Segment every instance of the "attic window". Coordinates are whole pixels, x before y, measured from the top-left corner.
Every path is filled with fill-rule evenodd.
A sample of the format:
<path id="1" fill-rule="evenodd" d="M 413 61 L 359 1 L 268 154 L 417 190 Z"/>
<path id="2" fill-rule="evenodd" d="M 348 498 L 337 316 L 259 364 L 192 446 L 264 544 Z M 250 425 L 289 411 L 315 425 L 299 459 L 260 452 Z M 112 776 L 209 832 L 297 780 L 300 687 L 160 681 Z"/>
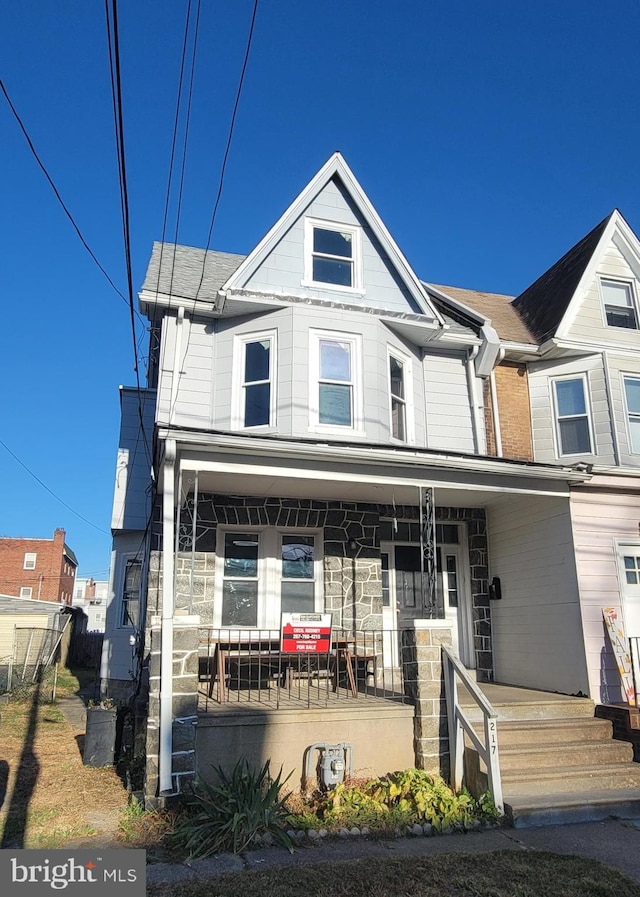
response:
<path id="1" fill-rule="evenodd" d="M 632 285 L 630 282 L 607 280 L 601 280 L 600 283 L 607 324 L 609 326 L 628 329 L 638 329 L 638 321 Z"/>
<path id="2" fill-rule="evenodd" d="M 330 285 L 333 289 L 350 290 L 360 288 L 359 260 L 359 228 L 307 219 L 306 226 L 306 235 L 305 282 L 311 285 Z"/>

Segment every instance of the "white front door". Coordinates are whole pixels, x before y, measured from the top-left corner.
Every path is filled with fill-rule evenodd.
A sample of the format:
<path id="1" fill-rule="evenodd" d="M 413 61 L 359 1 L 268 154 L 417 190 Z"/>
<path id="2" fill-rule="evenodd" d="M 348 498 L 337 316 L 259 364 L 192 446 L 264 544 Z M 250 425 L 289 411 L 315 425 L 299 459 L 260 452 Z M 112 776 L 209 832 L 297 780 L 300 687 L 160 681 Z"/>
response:
<path id="1" fill-rule="evenodd" d="M 617 552 L 622 593 L 623 613 L 626 633 L 627 638 L 635 638 L 640 637 L 640 543 L 626 543 L 617 545 Z"/>

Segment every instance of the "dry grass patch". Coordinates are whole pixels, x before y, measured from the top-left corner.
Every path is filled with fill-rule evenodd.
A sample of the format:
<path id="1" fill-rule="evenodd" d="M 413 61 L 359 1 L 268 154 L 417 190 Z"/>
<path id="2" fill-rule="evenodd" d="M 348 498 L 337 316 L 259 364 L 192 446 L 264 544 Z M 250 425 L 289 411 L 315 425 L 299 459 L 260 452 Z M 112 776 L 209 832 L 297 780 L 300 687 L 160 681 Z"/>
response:
<path id="1" fill-rule="evenodd" d="M 152 885 L 148 889 L 148 897 L 301 897 L 444 897 L 639 897 L 640 887 L 625 876 L 594 861 L 570 856 L 512 850 L 480 855 L 444 855 L 428 858 L 407 857 L 371 858 L 357 861 L 308 865 L 223 875 L 207 881 Z"/>
<path id="2" fill-rule="evenodd" d="M 63 716 L 59 706 L 27 700 L 2 706 L 0 763 L 4 801 L 0 810 L 0 831 L 2 835 L 2 846 L 39 847 L 54 848 L 98 832 L 91 818 L 98 810 L 115 816 L 127 804 L 127 793 L 113 768 L 95 769 L 83 765 L 78 739 L 85 733 L 73 729 Z M 67 683 L 66 691 L 73 685 Z"/>

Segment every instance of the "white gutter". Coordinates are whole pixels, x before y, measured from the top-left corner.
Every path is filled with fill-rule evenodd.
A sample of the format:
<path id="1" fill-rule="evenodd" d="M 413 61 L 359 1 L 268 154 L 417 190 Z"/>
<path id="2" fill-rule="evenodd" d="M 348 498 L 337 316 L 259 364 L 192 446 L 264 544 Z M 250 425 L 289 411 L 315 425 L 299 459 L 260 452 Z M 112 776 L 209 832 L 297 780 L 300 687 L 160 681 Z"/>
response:
<path id="1" fill-rule="evenodd" d="M 159 755 L 159 793 L 172 792 L 172 714 L 173 692 L 173 620 L 174 598 L 174 506 L 176 447 L 175 439 L 167 439 L 165 443 L 163 503 L 162 599 L 161 614 L 160 710 Z"/>

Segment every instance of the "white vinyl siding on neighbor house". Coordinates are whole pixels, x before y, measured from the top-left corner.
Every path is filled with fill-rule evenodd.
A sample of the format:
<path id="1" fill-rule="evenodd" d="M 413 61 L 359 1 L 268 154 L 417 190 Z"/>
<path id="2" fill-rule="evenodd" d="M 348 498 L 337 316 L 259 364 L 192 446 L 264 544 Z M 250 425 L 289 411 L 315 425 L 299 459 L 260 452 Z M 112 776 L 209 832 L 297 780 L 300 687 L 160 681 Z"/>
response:
<path id="1" fill-rule="evenodd" d="M 529 367 L 529 384 L 534 460 L 543 463 L 553 463 L 574 457 L 578 460 L 596 461 L 600 464 L 612 465 L 616 462 L 612 434 L 612 424 L 607 384 L 602 355 L 598 354 L 585 358 L 533 363 Z M 554 388 L 554 380 L 584 378 L 589 389 L 585 393 L 590 422 L 591 444 L 591 453 L 577 455 L 561 454 L 557 427 Z"/>
<path id="2" fill-rule="evenodd" d="M 331 180 L 285 234 L 270 254 L 258 268 L 241 286 L 245 289 L 273 295 L 306 296 L 395 311 L 416 313 L 420 311 L 405 287 L 398 282 L 388 257 L 371 231 L 337 182 Z M 344 225 L 359 232 L 362 280 L 359 290 L 332 289 L 330 284 L 307 284 L 305 276 L 305 220 L 309 218 L 331 223 L 331 227 Z"/>
<path id="3" fill-rule="evenodd" d="M 584 296 L 567 328 L 566 338 L 600 347 L 631 347 L 640 348 L 640 330 L 608 325 L 601 287 L 603 281 L 632 284 L 635 300 L 638 300 L 638 277 L 639 271 L 634 269 L 614 242 L 606 251 L 591 282 L 586 287 Z"/>
<path id="4" fill-rule="evenodd" d="M 625 700 L 621 692 L 617 664 L 603 626 L 602 607 L 613 607 L 624 620 L 624 611 L 616 548 L 617 543 L 638 541 L 638 524 L 640 501 L 637 480 L 630 478 L 626 481 L 619 477 L 611 478 L 605 486 L 603 479 L 595 477 L 591 484 L 572 490 L 571 505 L 576 562 L 580 591 L 581 607 L 590 683 L 590 696 L 598 703 L 615 703 Z"/>
<path id="5" fill-rule="evenodd" d="M 462 356 L 426 354 L 423 361 L 424 390 L 426 413 L 426 444 L 428 448 L 475 453 L 474 431 L 465 360 Z M 484 438 L 481 433 L 481 447 L 484 447 Z"/>
<path id="6" fill-rule="evenodd" d="M 490 577 L 499 576 L 501 583 L 502 599 L 491 603 L 493 653 L 496 681 L 526 687 L 572 694 L 587 691 L 588 683 L 568 498 L 508 495 L 491 505 L 488 510 Z"/>
<path id="7" fill-rule="evenodd" d="M 165 316 L 163 321 L 159 378 L 157 419 L 158 423 L 211 428 L 214 403 L 214 337 L 215 323 L 210 320 L 192 320 L 186 313 L 182 322 L 175 316 Z"/>

